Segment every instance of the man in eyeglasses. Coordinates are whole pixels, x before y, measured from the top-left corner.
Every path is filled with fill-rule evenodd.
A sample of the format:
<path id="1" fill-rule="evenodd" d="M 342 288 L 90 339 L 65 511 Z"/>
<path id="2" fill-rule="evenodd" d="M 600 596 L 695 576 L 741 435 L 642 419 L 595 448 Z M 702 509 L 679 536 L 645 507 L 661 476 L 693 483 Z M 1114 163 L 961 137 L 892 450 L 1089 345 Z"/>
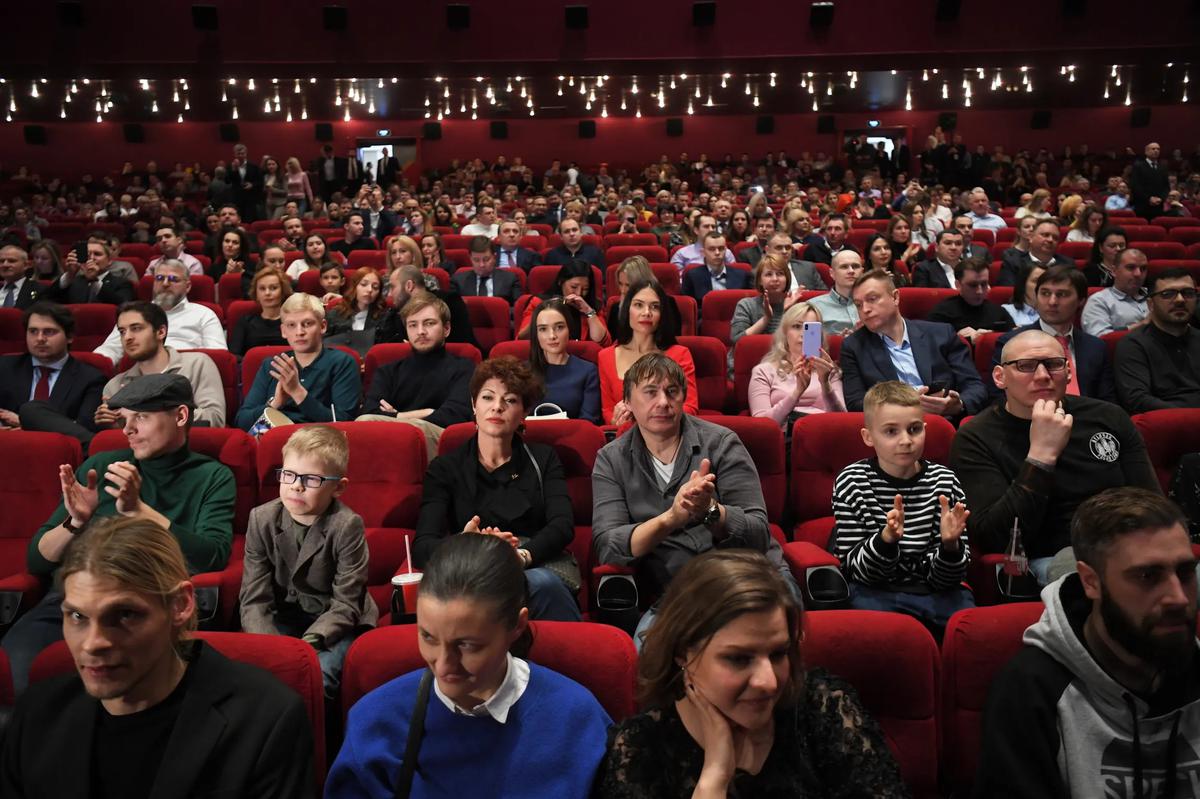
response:
<path id="1" fill-rule="evenodd" d="M 1110 402 L 1067 394 L 1071 366 L 1058 339 L 1040 329 L 1020 331 L 1006 343 L 991 376 L 1005 397 L 962 425 L 955 437 L 951 453 L 951 465 L 961 481 L 971 512 L 971 538 L 982 552 L 1005 552 L 1014 522 L 1018 522 L 1031 570 L 1041 585 L 1051 581 L 1050 561 L 1070 544 L 1070 522 L 1077 506 L 1089 497 L 1109 487 L 1136 486 L 1161 492 L 1142 440 L 1125 411 Z"/>
<path id="2" fill-rule="evenodd" d="M 153 303 L 165 311 L 169 322 L 169 329 L 165 344 L 176 349 L 228 349 L 223 326 L 213 310 L 197 303 L 189 302 L 187 296 L 191 286 L 190 277 L 187 266 L 181 261 L 170 259 L 160 261 L 154 273 L 154 286 Z M 115 325 L 113 330 L 102 344 L 93 351 L 107 357 L 116 365 L 124 354 L 121 334 Z"/>
<path id="3" fill-rule="evenodd" d="M 186 266 L 189 274 L 196 275 L 204 274 L 203 264 L 194 256 L 185 252 L 185 240 L 179 229 L 173 226 L 163 225 L 156 232 L 156 242 L 161 255 L 150 262 L 147 268 L 147 274 L 153 275 L 159 264 L 166 260 L 178 260 Z"/>
<path id="4" fill-rule="evenodd" d="M 118 311 L 117 326 L 125 356 L 134 362 L 132 367 L 110 379 L 103 389 L 103 398 L 112 397 L 137 378 L 151 374 L 179 374 L 187 379 L 192 388 L 195 401 L 194 425 L 221 427 L 225 424 L 226 412 L 224 390 L 216 364 L 206 354 L 197 352 L 182 352 L 165 344 L 169 328 L 167 313 L 158 305 L 143 300 L 123 304 Z M 95 411 L 94 420 L 98 429 L 110 428 L 121 421 L 121 414 L 109 407 L 105 400 Z"/>
<path id="5" fill-rule="evenodd" d="M 195 401 L 190 383 L 180 374 L 154 374 L 137 378 L 108 400 L 109 409 L 119 412 L 129 447 L 94 454 L 76 470 L 65 464 L 59 467 L 63 501 L 36 533 L 27 552 L 27 569 L 31 574 L 48 579 L 54 576 L 71 541 L 95 519 L 118 516 L 149 520 L 170 531 L 178 541 L 192 573 L 216 571 L 225 568 L 231 552 L 236 486 L 230 468 L 189 449 L 188 439 L 194 416 Z M 9 658 L 18 694 L 27 686 L 29 669 L 37 653 L 63 637 L 62 591 L 54 590 L 18 620 L 3 638 L 2 645 Z"/>
<path id="6" fill-rule="evenodd" d="M 1196 279 L 1184 268 L 1171 268 L 1151 277 L 1148 297 L 1149 323 L 1124 337 L 1117 345 L 1115 359 L 1118 392 L 1122 406 L 1131 414 L 1167 408 L 1200 408 L 1200 331 L 1192 329 L 1189 323 L 1197 307 Z"/>

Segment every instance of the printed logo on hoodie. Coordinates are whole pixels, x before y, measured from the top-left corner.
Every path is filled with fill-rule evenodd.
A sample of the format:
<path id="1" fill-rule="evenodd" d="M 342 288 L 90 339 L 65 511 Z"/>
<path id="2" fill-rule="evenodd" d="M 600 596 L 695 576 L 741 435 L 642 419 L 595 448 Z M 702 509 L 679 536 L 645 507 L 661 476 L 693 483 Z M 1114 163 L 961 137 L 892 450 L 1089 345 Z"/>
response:
<path id="1" fill-rule="evenodd" d="M 1120 451 L 1120 444 L 1115 436 L 1107 432 L 1098 432 L 1092 436 L 1089 442 L 1090 451 L 1096 459 L 1111 463 L 1118 459 Z"/>
<path id="2" fill-rule="evenodd" d="M 1134 799 L 1138 797 L 1159 797 L 1163 796 L 1192 797 L 1200 796 L 1200 757 L 1184 736 L 1180 735 L 1172 739 L 1166 738 L 1151 742 L 1141 742 L 1135 759 L 1134 744 L 1131 740 L 1115 739 L 1104 750 L 1101 761 L 1101 776 L 1104 799 Z M 1166 783 L 1169 760 L 1167 750 L 1170 743 L 1174 743 L 1175 791 L 1168 790 Z M 1142 782 L 1142 790 L 1137 789 L 1136 780 L 1139 776 Z M 1135 763 L 1140 764 L 1135 773 Z"/>

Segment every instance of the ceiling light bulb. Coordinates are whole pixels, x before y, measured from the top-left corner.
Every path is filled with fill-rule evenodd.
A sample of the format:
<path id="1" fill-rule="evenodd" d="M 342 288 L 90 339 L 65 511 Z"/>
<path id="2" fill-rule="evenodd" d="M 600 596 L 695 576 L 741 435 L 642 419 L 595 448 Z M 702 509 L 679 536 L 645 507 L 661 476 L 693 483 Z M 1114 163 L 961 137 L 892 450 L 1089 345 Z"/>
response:
<path id="1" fill-rule="evenodd" d="M 231 118 L 235 120 L 239 118 L 239 115 L 236 103 L 234 103 L 232 107 L 232 111 Z"/>
<path id="2" fill-rule="evenodd" d="M 303 107 L 302 110 L 301 115 L 301 119 L 303 120 L 307 120 L 308 116 L 306 107 Z"/>
<path id="3" fill-rule="evenodd" d="M 351 117 L 350 108 L 348 104 L 344 109 L 343 121 L 347 122 L 351 122 Z"/>
<path id="4" fill-rule="evenodd" d="M 607 118 L 608 114 L 606 105 L 602 107 L 601 116 L 603 118 Z"/>
<path id="5" fill-rule="evenodd" d="M 368 109 L 368 113 L 372 115 L 376 113 L 376 108 L 373 99 L 369 102 Z"/>
<path id="6" fill-rule="evenodd" d="M 383 78 L 379 78 L 377 85 L 377 88 L 382 89 L 384 88 L 384 82 Z"/>
<path id="7" fill-rule="evenodd" d="M 151 102 L 153 103 L 152 104 L 151 109 L 152 113 L 158 113 L 158 107 L 156 99 Z"/>
<path id="8" fill-rule="evenodd" d="M 691 103 L 690 99 L 687 107 L 687 112 L 690 116 L 694 114 L 694 110 L 692 102 Z"/>
<path id="9" fill-rule="evenodd" d="M 248 82 L 247 87 L 250 91 L 255 91 L 255 82 L 253 78 L 250 78 Z"/>
<path id="10" fill-rule="evenodd" d="M 773 72 L 769 74 L 770 81 L 769 79 L 769 87 L 776 87 L 776 73 Z"/>
<path id="11" fill-rule="evenodd" d="M 639 107 L 636 111 L 635 113 L 635 117 L 640 119 L 642 115 Z"/>
<path id="12" fill-rule="evenodd" d="M 264 101 L 264 113 L 271 113 L 272 107 L 269 99 Z"/>
<path id="13" fill-rule="evenodd" d="M 286 121 L 290 123 L 291 122 L 293 121 L 293 117 L 292 112 L 290 106 L 289 108 L 286 115 Z"/>

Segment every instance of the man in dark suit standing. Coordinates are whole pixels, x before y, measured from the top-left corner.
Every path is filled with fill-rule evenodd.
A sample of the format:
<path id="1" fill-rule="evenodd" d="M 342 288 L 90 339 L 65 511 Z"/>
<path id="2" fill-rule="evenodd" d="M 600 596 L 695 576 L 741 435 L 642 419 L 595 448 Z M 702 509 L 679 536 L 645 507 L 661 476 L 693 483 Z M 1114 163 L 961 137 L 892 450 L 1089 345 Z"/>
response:
<path id="1" fill-rule="evenodd" d="M 14 245 L 7 245 L 0 248 L 0 307 L 24 310 L 36 302 L 42 291 L 40 284 L 32 276 L 29 269 L 27 253 L 21 247 Z"/>
<path id="2" fill-rule="evenodd" d="M 1166 167 L 1159 159 L 1161 148 L 1157 142 L 1147 144 L 1144 151 L 1145 157 L 1134 162 L 1132 166 L 1129 182 L 1133 206 L 1137 215 L 1149 221 L 1163 214 L 1164 202 L 1169 190 L 1169 183 Z"/>
<path id="3" fill-rule="evenodd" d="M 603 272 L 606 267 L 603 254 L 598 247 L 583 242 L 580 224 L 572 218 L 565 218 L 559 225 L 559 232 L 562 242 L 559 246 L 553 248 L 545 254 L 544 261 L 545 265 L 562 265 L 573 259 L 580 259 L 592 264 Z"/>
<path id="4" fill-rule="evenodd" d="M 1068 395 L 1089 397 L 1112 403 L 1118 402 L 1113 372 L 1105 341 L 1073 326 L 1077 311 L 1086 301 L 1088 294 L 1087 280 L 1082 271 L 1073 265 L 1053 265 L 1042 274 L 1036 281 L 1038 322 L 1006 333 L 997 340 L 993 356 L 993 367 L 1000 365 L 1001 352 L 1008 341 L 1025 330 L 1041 330 L 1057 339 L 1069 360 L 1070 377 L 1066 390 Z M 992 398 L 999 398 L 1003 392 L 993 384 L 990 373 L 986 382 Z"/>
<path id="5" fill-rule="evenodd" d="M 863 325 L 843 341 L 840 363 L 843 373 L 843 387 L 847 410 L 861 411 L 866 391 L 879 382 L 897 380 L 913 386 L 921 395 L 923 411 L 955 419 L 978 413 L 987 402 L 987 393 L 974 366 L 967 347 L 949 324 L 906 319 L 901 314 L 899 293 L 887 272 L 875 270 L 864 274 L 855 281 L 851 294 Z"/>
<path id="6" fill-rule="evenodd" d="M 918 263 L 914 268 L 912 274 L 912 286 L 917 287 L 952 289 L 958 288 L 955 272 L 962 257 L 964 238 L 961 232 L 953 228 L 948 228 L 938 232 L 935 247 L 935 258 Z"/>
<path id="7" fill-rule="evenodd" d="M 73 337 L 74 319 L 69 309 L 56 303 L 38 302 L 23 313 L 27 350 L 25 354 L 0 356 L 0 426 L 64 434 L 78 439 L 86 446 L 96 432 L 94 417 L 106 379 L 99 370 L 70 357 L 68 349 Z"/>
<path id="8" fill-rule="evenodd" d="M 233 187 L 235 201 L 242 219 L 246 221 L 255 221 L 263 216 L 262 208 L 264 201 L 264 188 L 262 171 L 258 165 L 249 162 L 247 147 L 240 143 L 234 146 L 234 157 L 230 167 L 231 182 Z"/>
<path id="9" fill-rule="evenodd" d="M 715 231 L 706 234 L 702 242 L 704 261 L 703 265 L 690 268 L 684 272 L 681 287 L 681 294 L 693 297 L 700 307 L 705 295 L 711 291 L 726 289 L 751 289 L 752 274 L 749 270 L 727 266 L 725 261 L 726 239 L 724 235 Z"/>
<path id="10" fill-rule="evenodd" d="M 346 191 L 349 181 L 349 159 L 345 157 L 335 157 L 333 147 L 327 144 L 322 147 L 320 156 L 314 159 L 313 166 L 317 181 L 318 192 L 327 203 L 336 191 Z"/>
<path id="11" fill-rule="evenodd" d="M 398 160 L 391 152 L 388 148 L 383 148 L 381 152 L 381 156 L 377 163 L 375 172 L 378 184 L 385 187 L 393 185 L 396 181 L 397 176 L 400 171 L 400 164 Z"/>
<path id="12" fill-rule="evenodd" d="M 131 282 L 114 274 L 110 269 L 112 253 L 109 244 L 93 238 L 87 244 L 88 260 L 80 265 L 74 250 L 69 251 L 64 266 L 64 273 L 45 290 L 44 298 L 65 304 L 98 303 L 120 305 L 135 298 L 135 289 Z"/>
<path id="13" fill-rule="evenodd" d="M 485 296 L 500 297 L 513 304 L 522 292 L 519 280 L 513 272 L 496 268 L 496 258 L 488 238 L 484 236 L 476 236 L 471 241 L 468 248 L 472 265 L 471 269 L 460 269 L 451 276 L 451 280 L 458 288 L 461 296 Z"/>
<path id="14" fill-rule="evenodd" d="M 500 224 L 497 244 L 495 251 L 497 265 L 501 267 L 519 268 L 528 273 L 533 267 L 541 264 L 541 258 L 538 252 L 520 246 L 521 232 L 517 221 L 507 220 Z"/>

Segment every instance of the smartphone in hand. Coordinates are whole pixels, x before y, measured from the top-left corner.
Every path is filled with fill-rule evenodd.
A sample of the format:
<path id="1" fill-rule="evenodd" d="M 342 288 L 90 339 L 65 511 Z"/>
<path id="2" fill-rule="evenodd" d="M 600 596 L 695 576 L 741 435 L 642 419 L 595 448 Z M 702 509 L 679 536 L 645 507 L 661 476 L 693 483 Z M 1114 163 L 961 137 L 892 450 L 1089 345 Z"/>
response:
<path id="1" fill-rule="evenodd" d="M 812 321 L 803 323 L 802 353 L 804 357 L 820 357 L 822 342 L 822 324 L 819 322 Z"/>

